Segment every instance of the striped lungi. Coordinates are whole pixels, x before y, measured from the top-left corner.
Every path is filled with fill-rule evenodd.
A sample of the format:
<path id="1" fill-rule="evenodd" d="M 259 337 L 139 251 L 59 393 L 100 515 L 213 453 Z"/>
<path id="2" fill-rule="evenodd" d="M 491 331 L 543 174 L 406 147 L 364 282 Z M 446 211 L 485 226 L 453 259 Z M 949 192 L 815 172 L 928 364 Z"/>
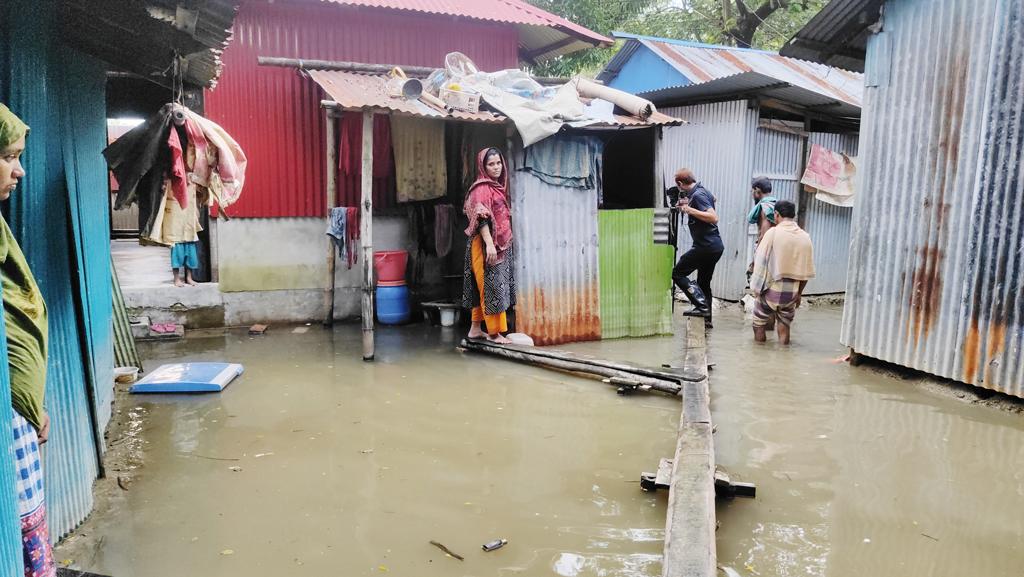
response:
<path id="1" fill-rule="evenodd" d="M 22 416 L 15 411 L 13 421 L 14 451 L 16 462 L 16 487 L 21 525 L 25 572 L 25 577 L 55 577 L 56 571 L 46 521 L 46 514 L 44 498 L 42 465 L 37 433 L 34 427 Z"/>
<path id="2" fill-rule="evenodd" d="M 764 292 L 758 295 L 754 305 L 753 320 L 753 326 L 762 327 L 766 326 L 776 319 L 785 326 L 790 326 L 795 317 L 799 292 L 799 285 L 801 281 L 783 278 L 772 282 Z"/>

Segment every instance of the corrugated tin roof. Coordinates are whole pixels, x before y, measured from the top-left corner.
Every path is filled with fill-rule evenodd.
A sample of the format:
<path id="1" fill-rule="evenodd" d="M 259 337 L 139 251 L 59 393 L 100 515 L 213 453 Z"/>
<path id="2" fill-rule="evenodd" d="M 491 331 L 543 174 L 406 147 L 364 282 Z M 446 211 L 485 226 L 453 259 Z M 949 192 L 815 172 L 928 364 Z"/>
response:
<path id="1" fill-rule="evenodd" d="M 170 84 L 169 70 L 176 54 L 181 55 L 185 62 L 183 76 L 185 83 L 212 88 L 219 77 L 222 66 L 220 55 L 230 39 L 232 25 L 237 9 L 238 0 L 210 0 L 196 4 L 195 9 L 186 9 L 176 0 L 150 0 L 146 2 L 112 2 L 104 0 L 82 0 L 60 3 L 62 31 L 68 43 L 125 71 L 132 72 L 159 83 Z"/>
<path id="2" fill-rule="evenodd" d="M 639 94 L 657 104 L 681 104 L 716 99 L 720 97 L 754 95 L 773 99 L 807 108 L 820 110 L 824 114 L 839 118 L 860 117 L 860 106 L 841 101 L 779 80 L 756 72 L 747 72 L 703 83 L 672 87 Z"/>
<path id="3" fill-rule="evenodd" d="M 440 111 L 417 100 L 408 100 L 401 98 L 392 98 L 387 91 L 387 78 L 382 76 L 332 70 L 307 70 L 310 77 L 321 86 L 330 98 L 345 109 L 371 109 L 376 108 L 401 114 L 442 119 L 448 116 Z M 483 111 L 476 113 L 456 111 L 450 117 L 460 120 L 479 122 L 504 123 L 507 118 L 492 113 Z"/>
<path id="4" fill-rule="evenodd" d="M 330 3 L 349 6 L 379 8 L 467 18 L 495 22 L 513 24 L 520 27 L 520 41 L 525 55 L 529 60 L 539 61 L 601 45 L 610 45 L 613 40 L 520 0 L 321 0 Z"/>
<path id="5" fill-rule="evenodd" d="M 712 45 L 676 40 L 616 33 L 616 37 L 627 39 L 627 43 L 616 57 L 612 59 L 598 78 L 607 81 L 614 77 L 625 63 L 640 46 L 646 47 L 692 82 L 687 86 L 669 86 L 646 94 L 665 102 L 672 96 L 691 98 L 708 97 L 768 88 L 789 90 L 776 96 L 802 105 L 841 108 L 846 116 L 857 114 L 863 99 L 863 78 L 861 74 L 819 64 L 785 57 L 772 52 Z"/>
<path id="6" fill-rule="evenodd" d="M 803 59 L 860 72 L 864 70 L 867 38 L 870 34 L 868 27 L 878 21 L 884 0 L 833 0 L 816 15 L 783 46 L 779 53 L 785 56 Z"/>
<path id="7" fill-rule="evenodd" d="M 387 78 L 383 76 L 333 70 L 305 70 L 314 81 L 324 89 L 330 99 L 336 102 L 344 109 L 378 110 L 387 112 L 442 119 L 451 119 L 470 122 L 503 123 L 509 122 L 508 118 L 499 113 L 484 111 L 473 113 L 458 111 L 448 115 L 419 101 L 409 101 L 404 99 L 391 97 L 387 90 Z M 596 127 L 636 127 L 679 124 L 683 121 L 656 111 L 651 117 L 646 120 L 631 116 L 615 115 L 616 123 L 612 125 L 602 123 L 589 126 Z"/>

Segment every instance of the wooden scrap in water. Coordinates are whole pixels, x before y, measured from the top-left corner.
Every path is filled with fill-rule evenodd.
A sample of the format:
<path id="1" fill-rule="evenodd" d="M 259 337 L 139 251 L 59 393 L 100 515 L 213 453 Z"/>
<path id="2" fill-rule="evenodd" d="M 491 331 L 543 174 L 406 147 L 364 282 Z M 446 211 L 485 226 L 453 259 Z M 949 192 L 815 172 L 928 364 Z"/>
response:
<path id="1" fill-rule="evenodd" d="M 430 544 L 440 549 L 447 555 L 456 559 L 460 561 L 464 561 L 464 557 L 460 555 L 453 552 L 444 545 L 436 541 L 431 540 Z"/>

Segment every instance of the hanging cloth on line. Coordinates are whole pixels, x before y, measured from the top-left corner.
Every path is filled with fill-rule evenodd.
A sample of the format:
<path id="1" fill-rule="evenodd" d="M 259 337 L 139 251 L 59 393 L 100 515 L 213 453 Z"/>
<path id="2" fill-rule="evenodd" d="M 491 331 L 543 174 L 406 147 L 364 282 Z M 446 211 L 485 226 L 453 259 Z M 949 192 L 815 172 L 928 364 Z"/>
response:
<path id="1" fill-rule="evenodd" d="M 391 133 L 394 152 L 398 202 L 423 201 L 445 196 L 447 189 L 447 173 L 445 151 L 444 124 L 441 120 L 396 116 L 391 119 Z"/>
<path id="2" fill-rule="evenodd" d="M 603 150 L 603 142 L 593 137 L 563 136 L 554 136 L 524 149 L 522 170 L 530 172 L 544 182 L 552 185 L 582 189 L 591 189 L 598 187 Z"/>
<path id="3" fill-rule="evenodd" d="M 338 257 L 346 263 L 349 270 L 358 260 L 358 245 L 356 241 L 360 239 L 360 219 L 358 207 L 335 207 L 330 209 L 327 221 L 326 234 L 331 237 L 338 250 Z"/>

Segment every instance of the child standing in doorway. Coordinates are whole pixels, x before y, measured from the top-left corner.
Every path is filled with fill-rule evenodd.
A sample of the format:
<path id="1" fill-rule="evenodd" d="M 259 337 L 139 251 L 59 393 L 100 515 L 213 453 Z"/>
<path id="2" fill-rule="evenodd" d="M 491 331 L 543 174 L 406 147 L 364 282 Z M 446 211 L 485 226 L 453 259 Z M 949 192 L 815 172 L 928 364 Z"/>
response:
<path id="1" fill-rule="evenodd" d="M 171 264 L 174 276 L 174 282 L 175 286 L 180 287 L 187 285 L 194 286 L 197 284 L 193 278 L 193 271 L 198 270 L 199 266 L 198 251 L 198 242 L 193 241 L 189 242 L 179 242 L 174 244 L 171 251 Z"/>

